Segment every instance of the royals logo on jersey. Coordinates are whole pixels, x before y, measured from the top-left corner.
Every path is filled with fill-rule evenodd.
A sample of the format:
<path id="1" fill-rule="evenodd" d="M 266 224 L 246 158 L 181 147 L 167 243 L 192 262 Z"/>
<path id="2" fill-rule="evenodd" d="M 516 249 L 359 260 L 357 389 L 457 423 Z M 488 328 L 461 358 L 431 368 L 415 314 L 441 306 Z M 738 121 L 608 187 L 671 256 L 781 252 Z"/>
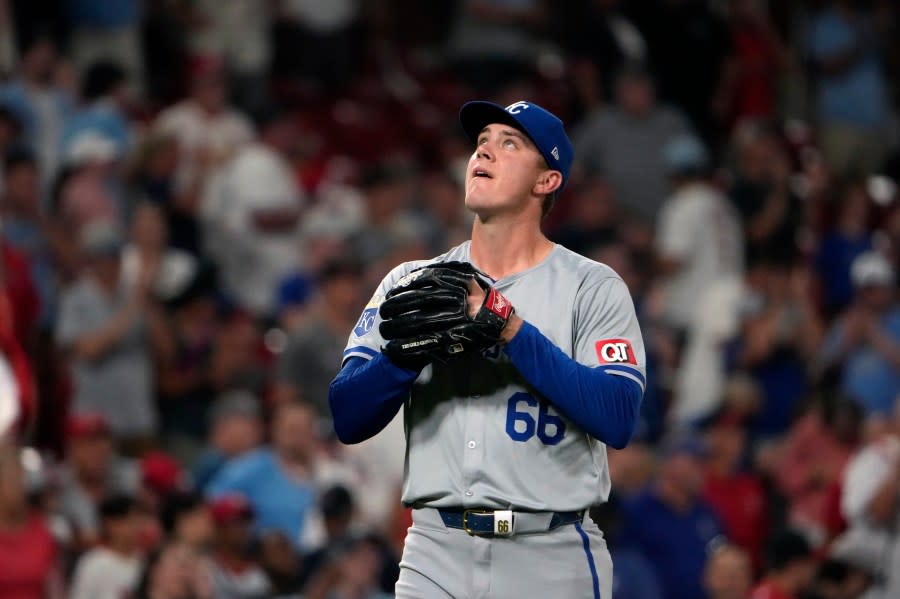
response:
<path id="1" fill-rule="evenodd" d="M 378 312 L 378 308 L 384 299 L 384 295 L 376 294 L 372 298 L 363 311 L 353 330 L 353 334 L 358 337 L 366 335 L 371 329 L 374 324 Z"/>
<path id="2" fill-rule="evenodd" d="M 600 364 L 607 364 L 624 363 L 637 365 L 637 363 L 631 343 L 626 339 L 617 338 L 615 339 L 606 339 L 595 342 L 595 349 Z"/>

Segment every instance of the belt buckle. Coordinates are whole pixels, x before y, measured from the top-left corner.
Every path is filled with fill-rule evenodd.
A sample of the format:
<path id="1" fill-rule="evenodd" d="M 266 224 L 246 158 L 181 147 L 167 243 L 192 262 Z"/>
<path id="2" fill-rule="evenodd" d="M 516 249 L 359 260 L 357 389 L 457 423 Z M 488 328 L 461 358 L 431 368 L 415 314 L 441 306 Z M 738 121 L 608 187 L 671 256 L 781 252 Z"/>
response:
<path id="1" fill-rule="evenodd" d="M 482 516 L 493 515 L 493 512 L 474 509 L 465 509 L 463 512 L 463 530 L 471 536 L 481 536 L 493 534 L 493 531 L 479 532 L 470 529 L 468 525 L 468 517 L 470 513 Z"/>

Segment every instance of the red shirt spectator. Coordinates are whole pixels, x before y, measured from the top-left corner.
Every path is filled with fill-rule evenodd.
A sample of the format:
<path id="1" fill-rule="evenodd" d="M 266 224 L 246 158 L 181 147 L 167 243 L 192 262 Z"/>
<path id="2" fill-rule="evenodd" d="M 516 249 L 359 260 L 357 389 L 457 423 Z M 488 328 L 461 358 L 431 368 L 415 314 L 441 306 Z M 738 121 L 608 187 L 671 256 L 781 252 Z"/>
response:
<path id="1" fill-rule="evenodd" d="M 768 512 L 764 488 L 757 474 L 740 470 L 740 463 L 746 448 L 746 433 L 737 417 L 725 414 L 716 420 L 706 434 L 706 440 L 710 447 L 710 458 L 706 465 L 706 476 L 704 490 L 704 498 L 721 520 L 729 539 L 749 554 L 755 571 L 759 572 L 762 565 L 762 550 L 768 534 Z"/>
<path id="2" fill-rule="evenodd" d="M 40 310 L 40 301 L 31 276 L 28 263 L 25 257 L 0 239 L 0 334 L 12 334 L 21 345 L 26 346 L 37 322 Z"/>
<path id="3" fill-rule="evenodd" d="M 0 595 L 5 599 L 46 599 L 48 586 L 53 586 L 56 573 L 57 549 L 55 542 L 42 516 L 35 514 L 30 514 L 22 525 L 10 527 L 0 522 Z"/>

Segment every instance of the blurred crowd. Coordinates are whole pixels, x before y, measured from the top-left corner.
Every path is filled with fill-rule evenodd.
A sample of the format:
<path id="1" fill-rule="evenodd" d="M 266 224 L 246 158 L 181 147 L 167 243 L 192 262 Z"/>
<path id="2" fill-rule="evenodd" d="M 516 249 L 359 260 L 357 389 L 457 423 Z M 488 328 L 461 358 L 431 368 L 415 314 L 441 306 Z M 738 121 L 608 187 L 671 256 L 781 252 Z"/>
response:
<path id="1" fill-rule="evenodd" d="M 399 502 L 405 443 L 401 418 L 361 446 L 342 446 L 332 433 L 327 394 L 349 334 L 378 281 L 400 261 L 432 257 L 467 238 L 472 220 L 462 204 L 463 167 L 471 150 L 455 121 L 459 105 L 471 98 L 536 101 L 564 118 L 577 152 L 572 181 L 544 222 L 550 239 L 613 267 L 631 288 L 648 350 L 648 380 L 639 427 L 629 448 L 609 452 L 614 495 L 591 513 L 605 533 L 615 564 L 614 599 L 885 599 L 900 596 L 900 317 L 896 275 L 900 257 L 900 101 L 900 9 L 891 0 L 431 0 L 32 0 L 0 4 L 0 431 L 8 431 L 0 444 L 0 599 L 251 599 L 256 598 L 377 599 L 391 596 L 409 513 Z"/>

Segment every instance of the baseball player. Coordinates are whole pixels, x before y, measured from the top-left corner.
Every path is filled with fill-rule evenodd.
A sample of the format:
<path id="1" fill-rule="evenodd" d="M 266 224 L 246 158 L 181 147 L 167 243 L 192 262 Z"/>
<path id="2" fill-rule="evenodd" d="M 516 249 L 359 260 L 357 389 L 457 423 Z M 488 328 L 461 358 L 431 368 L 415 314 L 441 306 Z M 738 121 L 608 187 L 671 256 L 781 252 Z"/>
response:
<path id="1" fill-rule="evenodd" d="M 378 433 L 404 407 L 407 445 L 402 501 L 413 509 L 396 588 L 397 598 L 611 598 L 612 563 L 601 532 L 586 514 L 591 506 L 605 501 L 611 488 L 605 446 L 620 448 L 628 444 L 638 415 L 645 379 L 643 342 L 628 289 L 615 271 L 550 242 L 541 232 L 541 220 L 567 181 L 574 152 L 560 119 L 539 106 L 523 100 L 506 107 L 477 100 L 464 105 L 459 113 L 462 127 L 475 146 L 466 171 L 465 204 L 476 215 L 470 240 L 434 259 L 400 264 L 384 278 L 350 335 L 341 369 L 331 384 L 329 398 L 337 434 L 344 443 L 357 443 Z"/>

